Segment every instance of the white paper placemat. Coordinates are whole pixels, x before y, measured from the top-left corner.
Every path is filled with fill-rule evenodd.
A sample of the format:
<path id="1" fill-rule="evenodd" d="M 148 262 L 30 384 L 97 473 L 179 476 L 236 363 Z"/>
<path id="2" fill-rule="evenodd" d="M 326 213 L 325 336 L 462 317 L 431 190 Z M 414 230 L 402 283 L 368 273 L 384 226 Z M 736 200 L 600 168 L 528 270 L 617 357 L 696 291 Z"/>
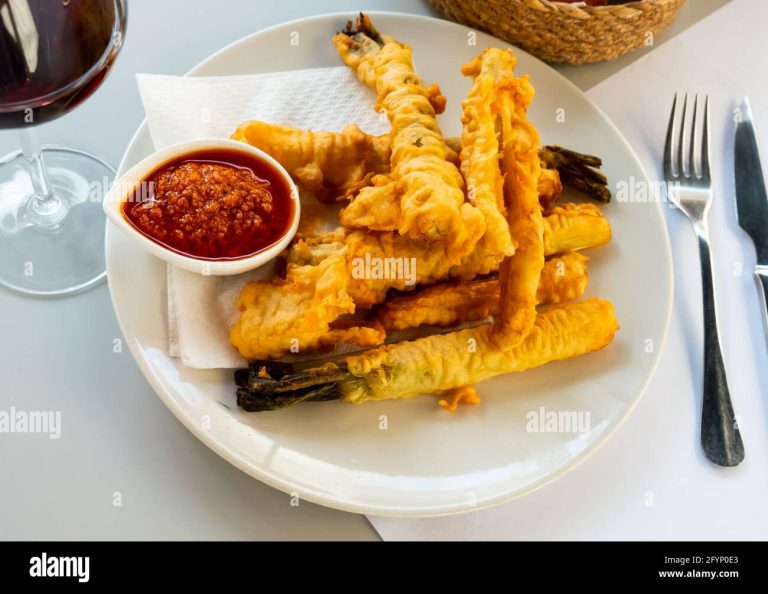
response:
<path id="1" fill-rule="evenodd" d="M 752 274 L 755 258 L 752 246 L 736 222 L 733 192 L 733 137 L 735 110 L 743 94 L 751 96 L 764 166 L 768 161 L 768 82 L 766 75 L 768 3 L 757 0 L 736 0 L 591 90 L 588 94 L 611 117 L 638 154 L 653 182 L 661 179 L 661 154 L 674 91 L 708 93 L 711 99 L 712 165 L 716 196 L 710 218 L 722 343 L 734 406 L 740 419 L 747 458 L 737 469 L 722 469 L 706 461 L 699 444 L 703 339 L 698 251 L 693 231 L 682 214 L 665 206 L 675 260 L 675 303 L 669 337 L 657 373 L 634 413 L 609 441 L 578 468 L 535 493 L 500 507 L 451 517 L 423 519 L 369 518 L 384 540 L 436 539 L 597 540 L 620 539 L 766 539 L 768 530 L 765 496 L 768 491 L 768 356 L 758 295 Z"/>

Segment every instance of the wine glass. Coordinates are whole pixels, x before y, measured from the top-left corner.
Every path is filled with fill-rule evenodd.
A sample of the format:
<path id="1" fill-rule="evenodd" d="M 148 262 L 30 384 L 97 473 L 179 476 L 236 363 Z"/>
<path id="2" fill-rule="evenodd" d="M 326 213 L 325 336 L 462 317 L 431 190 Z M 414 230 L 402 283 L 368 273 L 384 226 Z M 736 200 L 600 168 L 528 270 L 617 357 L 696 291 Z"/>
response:
<path id="1" fill-rule="evenodd" d="M 126 0 L 0 0 L 0 129 L 15 128 L 19 131 L 21 149 L 0 159 L 0 284 L 27 294 L 52 296 L 69 294 L 92 287 L 105 278 L 104 249 L 104 217 L 100 202 L 115 176 L 114 169 L 98 157 L 72 148 L 39 146 L 35 126 L 63 116 L 87 99 L 103 82 L 122 45 L 126 24 L 127 11 Z"/>

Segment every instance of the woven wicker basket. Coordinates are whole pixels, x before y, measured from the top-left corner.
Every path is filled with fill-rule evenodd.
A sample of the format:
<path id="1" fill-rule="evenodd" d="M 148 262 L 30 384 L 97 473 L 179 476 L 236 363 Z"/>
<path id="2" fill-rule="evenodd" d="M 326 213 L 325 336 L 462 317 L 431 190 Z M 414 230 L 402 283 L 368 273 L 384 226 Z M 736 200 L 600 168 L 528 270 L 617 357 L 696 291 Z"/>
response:
<path id="1" fill-rule="evenodd" d="M 578 64 L 612 59 L 648 43 L 673 20 L 686 0 L 643 0 L 626 4 L 595 7 L 580 7 L 570 4 L 545 0 L 430 0 L 434 5 L 453 20 L 490 33 L 520 47 L 546 61 Z"/>

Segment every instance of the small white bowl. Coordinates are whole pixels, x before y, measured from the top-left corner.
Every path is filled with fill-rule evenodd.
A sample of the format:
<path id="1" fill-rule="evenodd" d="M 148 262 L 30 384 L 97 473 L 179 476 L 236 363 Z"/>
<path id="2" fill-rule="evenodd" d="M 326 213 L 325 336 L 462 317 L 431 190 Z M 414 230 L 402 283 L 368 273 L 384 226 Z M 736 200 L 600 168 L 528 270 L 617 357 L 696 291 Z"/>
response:
<path id="1" fill-rule="evenodd" d="M 300 207 L 298 190 L 287 171 L 270 155 L 245 143 L 228 139 L 199 139 L 175 144 L 155 152 L 130 169 L 113 184 L 103 201 L 103 208 L 109 220 L 117 227 L 132 238 L 137 246 L 177 267 L 204 275 L 232 275 L 242 273 L 263 266 L 275 258 L 286 248 L 297 232 L 300 215 Z M 243 258 L 230 260 L 215 260 L 191 257 L 174 251 L 152 240 L 136 228 L 122 212 L 122 204 L 133 190 L 153 172 L 163 165 L 185 155 L 207 150 L 237 151 L 269 163 L 288 185 L 294 210 L 291 225 L 279 241 L 259 252 Z"/>

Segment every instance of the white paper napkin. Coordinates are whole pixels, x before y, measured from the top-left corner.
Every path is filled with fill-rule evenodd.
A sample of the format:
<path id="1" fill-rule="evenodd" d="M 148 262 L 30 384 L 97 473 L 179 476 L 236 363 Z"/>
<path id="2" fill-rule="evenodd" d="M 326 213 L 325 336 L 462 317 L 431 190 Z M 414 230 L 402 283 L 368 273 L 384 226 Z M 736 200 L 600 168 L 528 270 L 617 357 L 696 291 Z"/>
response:
<path id="1" fill-rule="evenodd" d="M 751 97 L 764 167 L 768 167 L 768 82 L 766 74 L 768 3 L 757 0 L 735 0 L 589 91 L 588 95 L 612 118 L 639 156 L 652 180 L 661 180 L 661 153 L 674 91 L 709 93 L 711 99 L 712 163 L 715 195 L 710 221 L 722 344 L 734 406 L 740 418 L 747 459 L 736 469 L 722 469 L 705 460 L 699 444 L 703 339 L 698 251 L 692 229 L 681 213 L 666 208 L 675 262 L 675 303 L 669 337 L 653 382 L 626 423 L 603 447 L 566 476 L 532 494 L 499 507 L 453 517 L 413 520 L 371 517 L 371 522 L 384 539 L 633 540 L 719 540 L 764 539 L 768 533 L 765 494 L 768 490 L 768 377 L 768 359 L 757 291 L 752 274 L 755 258 L 752 247 L 736 223 L 733 190 L 733 136 L 735 109 L 744 93 Z"/>
<path id="2" fill-rule="evenodd" d="M 140 95 L 145 109 L 150 133 L 156 149 L 178 142 L 203 137 L 229 137 L 242 121 L 253 119 L 310 129 L 339 131 L 349 123 L 357 124 L 365 133 L 380 134 L 389 131 L 389 123 L 373 110 L 375 97 L 372 91 L 360 83 L 347 67 L 337 67 L 252 75 L 221 77 L 185 77 L 139 74 L 137 78 Z M 237 318 L 235 302 L 241 288 L 251 280 L 265 276 L 268 271 L 260 270 L 237 276 L 221 277 L 206 277 L 168 266 L 169 354 L 180 358 L 185 366 L 196 368 L 229 368 L 241 366 L 245 362 L 229 343 L 228 330 Z"/>

